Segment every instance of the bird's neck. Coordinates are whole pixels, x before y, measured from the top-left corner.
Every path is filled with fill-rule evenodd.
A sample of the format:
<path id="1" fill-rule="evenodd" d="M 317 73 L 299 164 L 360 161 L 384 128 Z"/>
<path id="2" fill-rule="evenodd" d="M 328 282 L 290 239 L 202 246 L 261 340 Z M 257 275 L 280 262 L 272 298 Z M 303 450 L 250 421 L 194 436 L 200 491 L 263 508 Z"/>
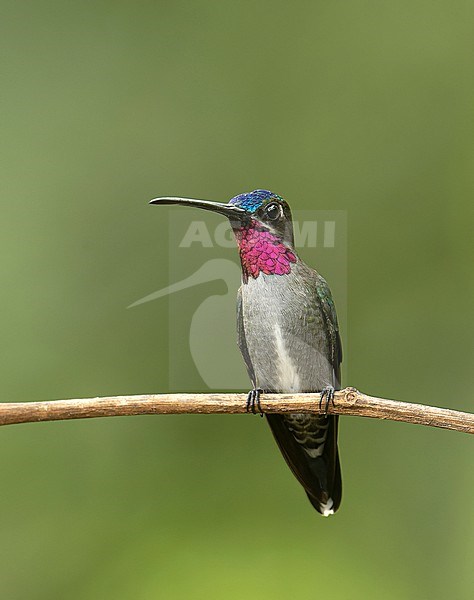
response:
<path id="1" fill-rule="evenodd" d="M 250 278 L 256 278 L 262 273 L 268 275 L 284 275 L 291 272 L 292 264 L 297 262 L 297 258 L 296 253 L 292 248 L 285 244 L 281 238 L 262 227 L 254 226 L 234 228 L 234 234 L 238 243 L 244 281 L 246 281 Z"/>

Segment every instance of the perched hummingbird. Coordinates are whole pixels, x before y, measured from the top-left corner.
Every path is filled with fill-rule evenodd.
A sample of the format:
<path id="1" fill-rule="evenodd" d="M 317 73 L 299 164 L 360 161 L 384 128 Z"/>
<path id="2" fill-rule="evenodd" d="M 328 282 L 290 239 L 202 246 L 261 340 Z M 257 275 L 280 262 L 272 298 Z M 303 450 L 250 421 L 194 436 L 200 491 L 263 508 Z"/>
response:
<path id="1" fill-rule="evenodd" d="M 289 206 L 282 197 L 267 190 L 257 190 L 233 197 L 228 204 L 177 197 L 165 197 L 152 200 L 150 204 L 178 204 L 213 211 L 228 217 L 238 245 L 242 270 L 242 283 L 238 293 L 237 306 L 238 343 L 254 388 L 249 393 L 247 407 L 254 412 L 256 405 L 260 410 L 259 393 L 320 392 L 327 405 L 340 385 L 340 369 L 342 350 L 335 307 L 328 284 L 320 274 L 306 265 L 298 256 L 294 246 L 292 218 Z M 337 444 L 338 417 L 325 414 L 266 414 L 267 419 L 277 443 L 288 465 L 306 492 L 311 503 L 320 514 L 328 516 L 337 510 L 341 500 L 342 486 Z"/>

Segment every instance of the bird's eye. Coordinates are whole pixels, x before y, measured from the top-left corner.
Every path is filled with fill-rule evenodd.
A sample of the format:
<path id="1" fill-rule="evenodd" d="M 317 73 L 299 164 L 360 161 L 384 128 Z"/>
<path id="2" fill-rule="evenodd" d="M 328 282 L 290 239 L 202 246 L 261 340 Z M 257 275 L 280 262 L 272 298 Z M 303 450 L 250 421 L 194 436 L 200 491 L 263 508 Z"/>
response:
<path id="1" fill-rule="evenodd" d="M 266 208 L 266 214 L 269 219 L 273 221 L 278 219 L 281 215 L 281 208 L 279 204 L 275 203 L 270 203 Z"/>

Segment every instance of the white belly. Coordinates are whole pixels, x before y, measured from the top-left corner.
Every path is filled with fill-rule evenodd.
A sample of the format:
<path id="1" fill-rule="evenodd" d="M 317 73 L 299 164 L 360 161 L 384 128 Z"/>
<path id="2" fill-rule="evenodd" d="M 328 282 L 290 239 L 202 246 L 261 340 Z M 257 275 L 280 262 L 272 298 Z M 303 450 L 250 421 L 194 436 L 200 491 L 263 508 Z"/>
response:
<path id="1" fill-rule="evenodd" d="M 278 389 L 284 390 L 290 392 L 298 392 L 302 391 L 300 383 L 300 376 L 294 360 L 291 356 L 286 347 L 281 328 L 278 322 L 276 322 L 274 328 L 274 334 L 275 338 L 274 345 L 276 351 L 275 358 L 276 373 L 275 371 Z"/>
<path id="2" fill-rule="evenodd" d="M 243 317 L 246 343 L 257 386 L 262 389 L 284 392 L 297 392 L 318 391 L 329 385 L 334 385 L 334 371 L 328 359 L 330 355 L 326 331 L 313 320 L 310 325 L 307 320 L 309 305 L 314 315 L 318 307 L 314 289 L 298 280 L 294 270 L 290 276 L 261 275 L 255 279 L 251 279 L 241 287 Z M 290 286 L 286 277 L 295 277 Z"/>

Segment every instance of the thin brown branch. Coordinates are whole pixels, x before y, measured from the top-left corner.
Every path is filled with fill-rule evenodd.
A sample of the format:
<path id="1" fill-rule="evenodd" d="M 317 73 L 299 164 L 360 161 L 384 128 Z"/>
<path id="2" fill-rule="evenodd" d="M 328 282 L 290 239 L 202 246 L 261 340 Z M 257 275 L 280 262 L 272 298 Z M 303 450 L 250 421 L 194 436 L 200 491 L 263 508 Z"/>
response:
<path id="1" fill-rule="evenodd" d="M 246 412 L 246 394 L 236 394 L 217 393 L 213 394 L 157 394 L 19 403 L 0 403 L 0 425 L 45 421 L 102 417 L 162 414 L 240 414 Z M 333 414 L 370 417 L 380 419 L 386 419 L 449 429 L 474 434 L 474 414 L 429 406 L 389 400 L 366 395 L 353 388 L 347 388 L 335 393 L 334 403 L 329 406 L 328 413 Z M 320 396 L 317 392 L 305 394 L 261 394 L 261 405 L 263 412 L 273 413 L 318 412 Z"/>

